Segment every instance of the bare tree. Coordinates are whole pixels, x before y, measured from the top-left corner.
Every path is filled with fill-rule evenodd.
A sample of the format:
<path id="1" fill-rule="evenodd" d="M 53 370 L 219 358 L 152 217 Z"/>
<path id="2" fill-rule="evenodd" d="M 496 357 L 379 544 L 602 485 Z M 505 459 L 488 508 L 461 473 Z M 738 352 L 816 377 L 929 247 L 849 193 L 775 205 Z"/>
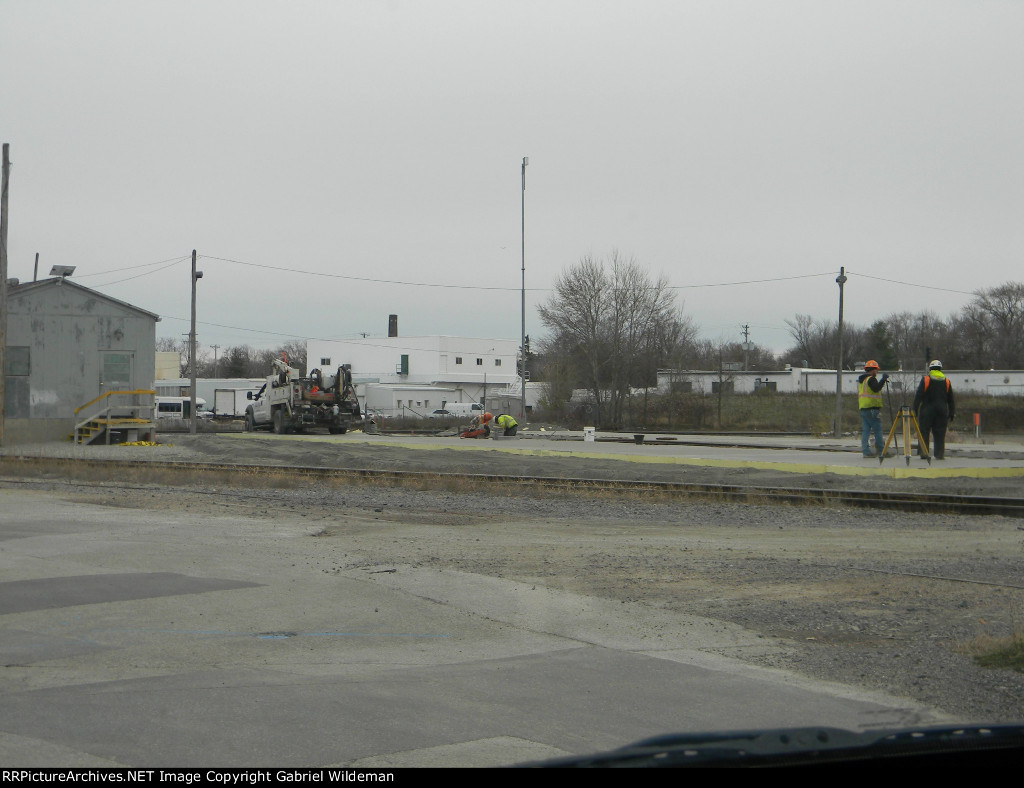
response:
<path id="1" fill-rule="evenodd" d="M 283 352 L 289 364 L 299 370 L 301 375 L 306 375 L 308 367 L 307 362 L 306 341 L 296 339 L 287 341 L 276 350 L 278 359 Z"/>
<path id="2" fill-rule="evenodd" d="M 854 363 L 862 358 L 869 344 L 865 339 L 866 333 L 864 329 L 844 323 L 843 340 L 843 359 L 837 359 L 838 344 L 838 324 L 832 321 L 816 320 L 807 314 L 797 314 L 794 320 L 786 320 L 791 336 L 796 344 L 785 356 L 791 364 L 801 365 L 805 362 L 812 367 L 827 369 L 835 369 L 838 362 L 842 369 L 850 369 Z"/>
<path id="3" fill-rule="evenodd" d="M 564 417 L 568 412 L 568 407 L 572 397 L 575 383 L 578 378 L 574 357 L 565 346 L 558 343 L 544 340 L 540 343 L 539 357 L 543 362 L 543 393 L 539 404 L 544 411 L 554 417 Z"/>
<path id="4" fill-rule="evenodd" d="M 812 367 L 821 368 L 832 368 L 835 364 L 835 350 L 837 346 L 836 327 L 828 321 L 820 321 L 807 314 L 797 314 L 794 319 L 785 321 L 795 344 L 788 354 L 798 364 L 805 362 Z"/>
<path id="5" fill-rule="evenodd" d="M 973 300 L 964 311 L 976 327 L 978 338 L 982 340 L 988 359 L 979 359 L 975 366 L 987 366 L 1009 369 L 1020 368 L 1024 359 L 1024 283 L 1007 282 L 996 287 L 978 291 Z"/>
<path id="6" fill-rule="evenodd" d="M 555 284 L 555 293 L 538 310 L 543 323 L 553 333 L 548 342 L 548 348 L 558 347 L 572 358 L 581 383 L 590 391 L 597 409 L 597 422 L 619 425 L 631 387 L 642 383 L 659 361 L 650 356 L 659 348 L 664 350 L 664 338 L 688 335 L 688 327 L 675 303 L 675 295 L 664 276 L 654 281 L 637 262 L 613 252 L 608 263 L 588 256 L 563 271 Z M 662 360 L 671 356 L 667 350 Z"/>

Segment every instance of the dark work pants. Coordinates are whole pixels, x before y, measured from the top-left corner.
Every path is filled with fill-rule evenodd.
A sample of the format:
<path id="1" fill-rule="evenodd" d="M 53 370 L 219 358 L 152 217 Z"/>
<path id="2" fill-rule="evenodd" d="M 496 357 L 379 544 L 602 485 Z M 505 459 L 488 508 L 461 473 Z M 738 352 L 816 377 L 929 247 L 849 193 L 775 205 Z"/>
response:
<path id="1" fill-rule="evenodd" d="M 937 459 L 944 459 L 945 436 L 948 423 L 948 416 L 944 413 L 923 409 L 920 415 L 919 424 L 924 441 L 924 448 L 927 452 L 930 444 L 934 442 L 934 452 L 933 456 Z"/>

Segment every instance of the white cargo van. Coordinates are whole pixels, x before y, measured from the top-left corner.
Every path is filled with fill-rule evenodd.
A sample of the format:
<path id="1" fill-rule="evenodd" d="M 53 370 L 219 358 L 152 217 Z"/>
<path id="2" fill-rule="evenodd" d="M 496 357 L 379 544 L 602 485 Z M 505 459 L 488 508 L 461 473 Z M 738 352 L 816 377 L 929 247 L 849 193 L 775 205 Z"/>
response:
<path id="1" fill-rule="evenodd" d="M 446 402 L 442 404 L 442 408 L 448 411 L 451 415 L 459 418 L 470 417 L 480 415 L 485 411 L 484 406 L 478 403 L 460 403 Z"/>
<path id="2" fill-rule="evenodd" d="M 155 397 L 155 415 L 157 419 L 191 419 L 190 411 L 191 401 L 189 397 L 162 397 Z M 205 409 L 205 400 L 201 398 L 196 399 L 197 415 L 201 418 L 208 418 L 213 415 Z"/>

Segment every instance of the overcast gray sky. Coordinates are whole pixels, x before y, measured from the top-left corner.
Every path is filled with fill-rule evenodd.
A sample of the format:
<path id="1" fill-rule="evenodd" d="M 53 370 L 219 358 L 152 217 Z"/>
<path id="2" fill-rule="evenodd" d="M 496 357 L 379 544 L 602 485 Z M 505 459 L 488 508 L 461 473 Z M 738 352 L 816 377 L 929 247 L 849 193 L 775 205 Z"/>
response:
<path id="1" fill-rule="evenodd" d="M 528 155 L 526 206 L 527 334 L 544 334 L 534 311 L 563 266 L 616 249 L 669 280 L 705 337 L 739 340 L 741 324 L 750 324 L 752 340 L 780 351 L 791 344 L 785 321 L 799 312 L 834 321 L 838 310 L 837 270 L 847 266 L 846 319 L 861 326 L 894 311 L 931 309 L 943 317 L 962 307 L 972 290 L 1024 278 L 1024 2 L 1005 0 L 699 2 L 640 0 L 240 2 L 0 0 L 0 141 L 11 143 L 9 275 L 30 281 L 37 251 L 42 276 L 55 264 L 76 265 L 75 281 L 162 315 L 157 335 L 179 337 L 189 330 L 189 253 L 200 254 L 199 343 L 267 346 L 292 337 L 338 338 L 386 334 L 388 313 L 399 313 L 401 333 L 517 338 L 520 330 L 521 160 Z"/>

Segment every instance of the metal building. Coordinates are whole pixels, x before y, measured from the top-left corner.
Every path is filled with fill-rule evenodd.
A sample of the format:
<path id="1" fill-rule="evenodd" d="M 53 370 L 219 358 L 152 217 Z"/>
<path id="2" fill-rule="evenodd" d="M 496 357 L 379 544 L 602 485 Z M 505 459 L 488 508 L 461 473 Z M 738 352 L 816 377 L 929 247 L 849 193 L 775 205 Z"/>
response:
<path id="1" fill-rule="evenodd" d="M 156 326 L 159 316 L 60 277 L 13 285 L 8 290 L 7 346 L 5 357 L 5 444 L 62 439 L 74 431 L 77 409 L 109 391 L 152 389 L 154 384 Z"/>

